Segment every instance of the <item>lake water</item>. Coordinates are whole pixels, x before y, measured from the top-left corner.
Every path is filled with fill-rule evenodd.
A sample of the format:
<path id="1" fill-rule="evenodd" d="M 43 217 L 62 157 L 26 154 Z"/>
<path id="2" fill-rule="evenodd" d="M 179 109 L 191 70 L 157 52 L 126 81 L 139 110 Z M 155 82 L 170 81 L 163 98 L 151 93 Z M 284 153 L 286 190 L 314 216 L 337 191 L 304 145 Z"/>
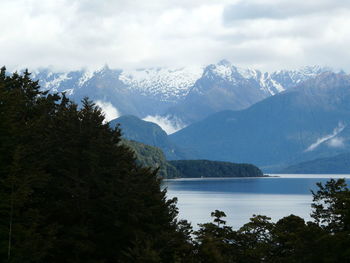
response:
<path id="1" fill-rule="evenodd" d="M 187 219 L 196 228 L 197 224 L 211 221 L 210 213 L 216 209 L 224 211 L 227 216 L 226 220 L 228 225 L 233 226 L 235 230 L 248 222 L 250 217 L 254 214 L 268 215 L 274 221 L 291 214 L 297 215 L 307 220 L 311 220 L 310 214 L 312 198 L 311 189 L 317 189 L 316 182 L 325 182 L 332 178 L 347 178 L 348 185 L 350 185 L 350 175 L 273 175 L 278 177 L 250 178 L 206 178 L 165 180 L 163 184 L 168 190 L 168 198 L 177 197 L 180 214 L 180 218 Z"/>

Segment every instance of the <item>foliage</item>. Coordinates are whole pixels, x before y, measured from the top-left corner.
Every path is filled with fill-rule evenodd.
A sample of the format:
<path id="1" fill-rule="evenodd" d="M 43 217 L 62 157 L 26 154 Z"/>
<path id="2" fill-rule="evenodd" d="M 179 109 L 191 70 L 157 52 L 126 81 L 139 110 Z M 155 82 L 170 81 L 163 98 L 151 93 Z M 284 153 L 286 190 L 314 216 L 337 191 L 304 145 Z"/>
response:
<path id="1" fill-rule="evenodd" d="M 186 178 L 197 177 L 255 177 L 264 176 L 261 170 L 255 166 L 250 164 L 238 164 L 227 162 L 216 161 L 202 160 L 180 160 L 176 161 L 169 161 L 169 163 L 175 167 L 180 173 L 182 177 Z"/>
<path id="2" fill-rule="evenodd" d="M 334 232 L 344 232 L 342 231 L 350 232 L 350 190 L 346 187 L 345 179 L 341 179 L 337 180 L 332 179 L 323 186 L 320 182 L 317 185 L 319 189 L 315 192 L 313 192 L 313 202 L 312 206 L 314 210 L 312 216 L 316 222 L 329 231 Z"/>
<path id="3" fill-rule="evenodd" d="M 63 95 L 42 93 L 37 82 L 32 81 L 27 70 L 21 75 L 15 73 L 9 77 L 3 67 L 0 74 L 0 241 L 0 254 L 1 262 L 67 262 L 135 262 L 139 255 L 148 255 L 149 262 L 180 262 L 187 252 L 182 248 L 187 246 L 185 228 L 176 221 L 177 212 L 176 199 L 166 201 L 166 192 L 160 189 L 160 183 L 155 171 L 136 165 L 132 150 L 120 144 L 120 130 L 110 128 L 104 121 L 104 117 L 100 109 L 87 99 L 83 100 L 81 109 Z"/>
<path id="4" fill-rule="evenodd" d="M 144 144 L 139 142 L 122 139 L 122 143 L 127 146 L 134 151 L 136 161 L 140 166 L 145 167 L 150 167 L 158 170 L 157 175 L 162 178 L 173 178 L 180 177 L 180 174 L 176 168 L 167 161 L 161 149 L 156 147 Z"/>
<path id="5" fill-rule="evenodd" d="M 252 217 L 250 221 L 239 229 L 235 231 L 231 228 L 226 226 L 225 222 L 222 218 L 226 215 L 221 211 L 216 211 L 212 213 L 214 223 L 199 224 L 199 230 L 195 232 L 197 255 L 199 262 L 291 262 L 295 263 L 304 262 L 348 262 L 350 254 L 350 243 L 349 218 L 350 208 L 349 203 L 350 192 L 345 183 L 344 179 L 331 180 L 324 185 L 318 184 L 319 190 L 314 193 L 314 201 L 312 205 L 314 210 L 312 215 L 316 222 L 306 222 L 300 217 L 293 215 L 288 216 L 281 219 L 275 223 L 271 222 L 269 217 L 258 215 Z"/>
<path id="6" fill-rule="evenodd" d="M 182 149 L 173 143 L 169 138 L 167 134 L 160 126 L 155 123 L 147 121 L 142 120 L 135 116 L 131 115 L 125 115 L 120 117 L 109 122 L 109 125 L 113 128 L 119 125 L 122 131 L 122 135 L 125 139 L 139 142 L 162 149 L 162 150 L 168 160 L 181 159 L 188 159 L 188 157 L 193 155 L 190 151 Z"/>
<path id="7" fill-rule="evenodd" d="M 122 139 L 121 143 L 133 150 L 137 163 L 143 167 L 150 167 L 154 169 L 158 169 L 158 176 L 162 178 L 180 178 L 209 177 L 246 177 L 261 176 L 264 174 L 256 167 L 249 164 L 237 164 L 225 162 L 202 160 L 189 160 L 167 161 L 161 149 L 156 147 L 144 144 L 139 142 Z"/>

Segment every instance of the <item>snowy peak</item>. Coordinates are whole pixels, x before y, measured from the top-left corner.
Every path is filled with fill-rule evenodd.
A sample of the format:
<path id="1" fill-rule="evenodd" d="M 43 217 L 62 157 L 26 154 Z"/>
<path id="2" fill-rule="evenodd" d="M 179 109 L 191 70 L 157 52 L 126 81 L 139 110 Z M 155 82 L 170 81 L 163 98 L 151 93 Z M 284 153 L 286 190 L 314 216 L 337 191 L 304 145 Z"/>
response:
<path id="1" fill-rule="evenodd" d="M 333 71 L 331 68 L 314 65 L 315 66 L 306 66 L 296 70 L 282 70 L 271 73 L 266 72 L 264 73 L 255 69 L 248 69 L 237 67 L 227 60 L 222 60 L 216 64 L 212 64 L 206 67 L 204 71 L 204 76 L 210 79 L 216 79 L 223 81 L 231 82 L 233 85 L 241 82 L 244 80 L 248 80 L 253 82 L 260 87 L 258 88 L 267 94 L 272 95 L 282 92 L 307 80 L 315 77 L 325 72 Z"/>
<path id="2" fill-rule="evenodd" d="M 67 72 L 57 72 L 47 69 L 40 70 L 33 73 L 33 77 L 38 80 L 42 88 L 54 92 L 64 92 L 77 103 L 86 96 L 95 101 L 101 101 L 116 108 L 122 114 L 132 114 L 141 118 L 159 116 L 165 117 L 169 115 L 176 119 L 180 119 L 187 124 L 200 119 L 211 113 L 229 109 L 236 110 L 244 109 L 261 100 L 297 86 L 304 82 L 329 71 L 331 69 L 317 66 L 304 67 L 297 70 L 282 70 L 274 72 L 263 72 L 257 69 L 237 67 L 227 60 L 222 60 L 215 64 L 210 64 L 205 67 L 197 66 L 177 68 L 149 68 L 132 70 L 112 69 L 106 65 L 96 70 L 83 70 Z"/>
<path id="3" fill-rule="evenodd" d="M 40 70 L 33 73 L 32 74 L 33 79 L 38 79 L 40 84 L 45 90 L 49 90 L 53 92 L 66 92 L 67 95 L 72 95 L 74 92 L 74 90 L 78 84 L 81 77 L 83 73 L 83 71 L 61 72 L 54 72 L 50 71 L 47 69 L 43 70 Z"/>
<path id="4" fill-rule="evenodd" d="M 230 82 L 236 82 L 237 78 L 241 77 L 240 76 L 238 72 L 236 67 L 231 64 L 228 60 L 222 60 L 216 64 L 211 64 L 209 65 L 205 68 L 203 76 L 210 79 L 219 79 Z"/>
<path id="5" fill-rule="evenodd" d="M 333 70 L 327 67 L 313 66 L 306 66 L 296 70 L 283 70 L 277 71 L 272 73 L 271 76 L 274 80 L 283 85 L 284 88 L 287 89 L 293 87 L 294 87 L 307 80 L 314 78 L 322 73 L 331 71 Z"/>
<path id="6" fill-rule="evenodd" d="M 255 69 L 246 69 L 234 66 L 229 60 L 222 60 L 215 64 L 211 64 L 206 67 L 160 68 L 151 68 L 132 70 L 115 70 L 111 69 L 106 65 L 101 68 L 94 71 L 88 70 L 84 70 L 68 72 L 54 72 L 47 69 L 37 71 L 33 73 L 33 77 L 40 80 L 41 86 L 48 90 L 55 92 L 67 92 L 72 95 L 76 89 L 86 86 L 89 81 L 95 78 L 101 79 L 106 78 L 116 79 L 122 83 L 131 91 L 137 92 L 144 96 L 152 96 L 164 101 L 176 101 L 184 99 L 198 80 L 204 78 L 214 81 L 222 82 L 226 82 L 232 85 L 239 85 L 243 83 L 249 82 L 268 95 L 274 95 L 299 84 L 324 72 L 331 71 L 330 67 L 310 66 L 303 67 L 297 70 L 282 70 L 271 73 L 266 72 L 264 73 Z"/>
<path id="7" fill-rule="evenodd" d="M 124 71 L 120 74 L 119 79 L 132 90 L 139 91 L 143 95 L 160 96 L 161 99 L 166 101 L 171 100 L 181 99 L 187 95 L 190 89 L 201 76 L 203 72 L 203 67 L 185 67 L 183 68 L 178 68 L 174 69 L 166 68 L 155 68 L 134 70 Z"/>
<path id="8" fill-rule="evenodd" d="M 68 86 L 72 95 L 75 90 L 88 85 L 89 81 L 99 79 L 111 80 L 111 79 L 119 81 L 125 85 L 129 91 L 138 93 L 144 96 L 151 96 L 156 97 L 163 101 L 175 101 L 183 98 L 188 94 L 189 90 L 194 84 L 203 74 L 203 67 L 189 67 L 170 69 L 172 68 L 155 68 L 132 70 L 117 70 L 111 69 L 107 66 L 105 66 L 95 71 L 86 70 L 67 72 L 52 72 L 46 69 L 38 71 L 33 74 L 34 79 L 39 79 L 41 86 L 45 89 L 54 92 L 61 92 L 66 91 Z"/>
<path id="9" fill-rule="evenodd" d="M 205 70 L 203 76 L 209 79 L 228 82 L 234 85 L 242 85 L 243 81 L 245 83 L 249 82 L 252 85 L 257 87 L 263 92 L 268 95 L 274 95 L 285 90 L 282 84 L 277 81 L 273 79 L 269 73 L 262 73 L 261 71 L 254 69 L 246 69 L 237 67 L 233 65 L 227 60 L 223 60 L 218 63 L 209 65 Z"/>

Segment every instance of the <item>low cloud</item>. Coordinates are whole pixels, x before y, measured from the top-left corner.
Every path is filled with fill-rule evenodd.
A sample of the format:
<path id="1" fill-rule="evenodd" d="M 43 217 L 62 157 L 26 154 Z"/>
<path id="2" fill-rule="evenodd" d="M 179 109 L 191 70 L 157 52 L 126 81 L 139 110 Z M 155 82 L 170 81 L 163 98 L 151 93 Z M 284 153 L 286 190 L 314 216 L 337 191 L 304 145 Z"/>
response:
<path id="1" fill-rule="evenodd" d="M 338 137 L 334 138 L 328 141 L 327 144 L 329 146 L 335 148 L 343 148 L 344 146 L 344 139 L 341 137 Z"/>
<path id="2" fill-rule="evenodd" d="M 143 119 L 143 120 L 155 123 L 159 125 L 167 134 L 171 134 L 185 127 L 185 125 L 178 119 L 171 118 L 167 116 L 168 117 L 165 117 L 157 115 L 153 116 L 149 115 L 148 116 Z"/>
<path id="3" fill-rule="evenodd" d="M 309 146 L 305 151 L 306 152 L 315 150 L 318 146 L 325 142 L 327 142 L 329 146 L 333 147 L 337 147 L 341 146 L 342 141 L 340 141 L 340 138 L 336 138 L 336 137 L 339 133 L 343 131 L 346 126 L 342 123 L 339 123 L 337 127 L 334 129 L 332 133 L 325 136 L 317 139 L 317 141 Z"/>
<path id="4" fill-rule="evenodd" d="M 95 104 L 101 108 L 105 116 L 105 121 L 108 122 L 114 119 L 119 117 L 120 115 L 120 114 L 116 107 L 115 107 L 109 102 L 98 100 L 94 102 L 96 103 Z"/>

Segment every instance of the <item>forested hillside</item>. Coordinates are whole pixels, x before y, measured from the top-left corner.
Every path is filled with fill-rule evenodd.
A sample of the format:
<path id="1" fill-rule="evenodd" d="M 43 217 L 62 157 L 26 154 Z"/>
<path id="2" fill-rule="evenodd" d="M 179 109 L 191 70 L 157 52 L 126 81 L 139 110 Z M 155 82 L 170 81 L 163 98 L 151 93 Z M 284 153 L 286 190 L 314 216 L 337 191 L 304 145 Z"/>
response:
<path id="1" fill-rule="evenodd" d="M 155 147 L 138 142 L 123 139 L 121 143 L 128 147 L 135 153 L 136 163 L 146 168 L 147 167 L 151 168 L 155 170 L 158 169 L 157 175 L 161 178 L 172 178 L 181 177 L 179 172 L 171 163 L 167 161 L 164 154 L 160 148 Z"/>
<path id="2" fill-rule="evenodd" d="M 158 125 L 154 123 L 142 120 L 135 116 L 129 115 L 125 115 L 113 120 L 108 123 L 113 128 L 119 125 L 119 127 L 122 131 L 122 137 L 126 139 L 139 142 L 162 149 L 163 152 L 168 160 L 189 159 L 194 158 L 196 155 L 189 150 L 179 146 L 173 143 L 169 138 L 165 131 Z"/>
<path id="3" fill-rule="evenodd" d="M 187 160 L 167 161 L 161 149 L 138 142 L 123 139 L 121 142 L 132 150 L 136 159 L 136 163 L 143 167 L 149 167 L 154 170 L 158 169 L 157 175 L 161 178 L 165 178 L 169 179 L 174 178 L 188 178 L 209 177 L 207 178 L 216 177 L 258 177 L 263 176 L 262 171 L 257 167 L 251 164 L 237 164 L 228 162 L 224 162 L 204 160 Z"/>
<path id="4" fill-rule="evenodd" d="M 204 160 L 180 160 L 176 161 L 169 161 L 169 163 L 177 169 L 183 178 L 208 177 L 258 177 L 263 176 L 262 171 L 257 167 L 253 165 L 249 164 L 237 164 L 228 162 L 224 162 Z"/>

